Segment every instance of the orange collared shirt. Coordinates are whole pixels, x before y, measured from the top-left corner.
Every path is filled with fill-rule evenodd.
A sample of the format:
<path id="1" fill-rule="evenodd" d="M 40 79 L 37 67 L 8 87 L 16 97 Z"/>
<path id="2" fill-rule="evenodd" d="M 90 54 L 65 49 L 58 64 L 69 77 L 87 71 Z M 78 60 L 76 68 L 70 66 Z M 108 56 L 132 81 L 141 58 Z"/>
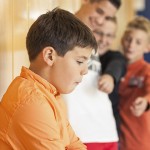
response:
<path id="1" fill-rule="evenodd" d="M 44 79 L 30 70 L 24 67 L 23 66 L 20 76 L 15 78 L 4 95 L 0 104 L 0 150 L 61 150 L 85 150 L 86 146 L 82 144 L 82 142 L 77 138 L 68 121 L 66 115 L 66 109 L 60 95 L 54 86 L 53 86 Z"/>

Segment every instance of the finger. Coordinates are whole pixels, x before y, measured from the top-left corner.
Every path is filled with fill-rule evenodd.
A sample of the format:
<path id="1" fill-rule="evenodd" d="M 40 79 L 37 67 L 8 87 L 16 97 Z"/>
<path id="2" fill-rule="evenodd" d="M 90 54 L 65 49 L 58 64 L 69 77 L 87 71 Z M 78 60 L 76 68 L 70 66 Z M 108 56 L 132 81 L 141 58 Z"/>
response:
<path id="1" fill-rule="evenodd" d="M 109 93 L 110 89 L 109 91 L 109 88 L 103 85 L 104 86 L 100 86 L 99 89 L 100 90 L 106 93 Z"/>
<path id="2" fill-rule="evenodd" d="M 139 98 L 137 98 L 134 102 L 134 104 L 138 105 L 138 104 L 142 103 L 143 99 Z"/>

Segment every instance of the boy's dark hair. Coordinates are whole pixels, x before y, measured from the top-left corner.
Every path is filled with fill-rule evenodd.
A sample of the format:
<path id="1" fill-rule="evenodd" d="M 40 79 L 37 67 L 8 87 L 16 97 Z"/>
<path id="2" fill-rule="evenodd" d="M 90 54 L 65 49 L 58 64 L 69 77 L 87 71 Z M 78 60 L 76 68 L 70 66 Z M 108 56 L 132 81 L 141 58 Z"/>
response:
<path id="1" fill-rule="evenodd" d="M 65 10 L 57 8 L 56 8 L 51 11 L 49 11 L 45 14 L 40 15 L 38 18 L 31 26 L 27 35 L 26 42 L 26 46 L 28 51 L 29 59 L 30 61 L 34 60 L 39 53 L 46 47 L 49 46 L 53 47 L 59 56 L 64 56 L 68 51 L 72 50 L 76 46 L 84 48 L 85 47 L 89 47 L 95 50 L 96 52 L 97 48 L 97 43 L 93 34 L 91 30 L 71 13 Z"/>
<path id="2" fill-rule="evenodd" d="M 118 10 L 121 5 L 121 0 L 106 0 L 112 3 Z M 103 0 L 90 0 L 91 3 L 100 2 L 101 1 L 105 1 Z"/>

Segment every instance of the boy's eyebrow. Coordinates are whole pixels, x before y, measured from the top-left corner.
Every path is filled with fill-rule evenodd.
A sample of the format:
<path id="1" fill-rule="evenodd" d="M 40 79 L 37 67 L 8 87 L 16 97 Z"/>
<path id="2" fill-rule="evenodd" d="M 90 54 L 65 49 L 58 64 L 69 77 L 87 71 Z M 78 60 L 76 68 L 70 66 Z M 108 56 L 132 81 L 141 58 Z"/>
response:
<path id="1" fill-rule="evenodd" d="M 88 57 L 84 56 L 79 56 L 79 57 L 84 59 L 86 60 L 90 59 Z"/>

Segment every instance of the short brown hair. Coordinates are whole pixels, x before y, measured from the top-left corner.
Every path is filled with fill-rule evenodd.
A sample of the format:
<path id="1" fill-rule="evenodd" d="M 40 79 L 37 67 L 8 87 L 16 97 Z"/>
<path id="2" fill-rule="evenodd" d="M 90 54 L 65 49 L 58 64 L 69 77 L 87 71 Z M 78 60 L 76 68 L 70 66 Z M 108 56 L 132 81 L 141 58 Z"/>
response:
<path id="1" fill-rule="evenodd" d="M 148 34 L 149 38 L 150 41 L 150 20 L 142 16 L 136 16 L 133 20 L 129 22 L 127 26 L 127 30 L 129 30 L 133 28 L 134 29 L 139 29 L 144 31 Z"/>
<path id="2" fill-rule="evenodd" d="M 26 39 L 26 45 L 30 61 L 34 60 L 37 56 L 45 47 L 49 46 L 53 47 L 59 56 L 64 56 L 67 52 L 72 50 L 76 46 L 84 48 L 85 47 L 89 47 L 96 50 L 97 48 L 97 43 L 93 34 L 91 30 L 83 23 L 71 13 L 65 10 L 57 8 L 53 9 L 53 10 L 41 15 L 32 25 L 29 30 Z"/>

